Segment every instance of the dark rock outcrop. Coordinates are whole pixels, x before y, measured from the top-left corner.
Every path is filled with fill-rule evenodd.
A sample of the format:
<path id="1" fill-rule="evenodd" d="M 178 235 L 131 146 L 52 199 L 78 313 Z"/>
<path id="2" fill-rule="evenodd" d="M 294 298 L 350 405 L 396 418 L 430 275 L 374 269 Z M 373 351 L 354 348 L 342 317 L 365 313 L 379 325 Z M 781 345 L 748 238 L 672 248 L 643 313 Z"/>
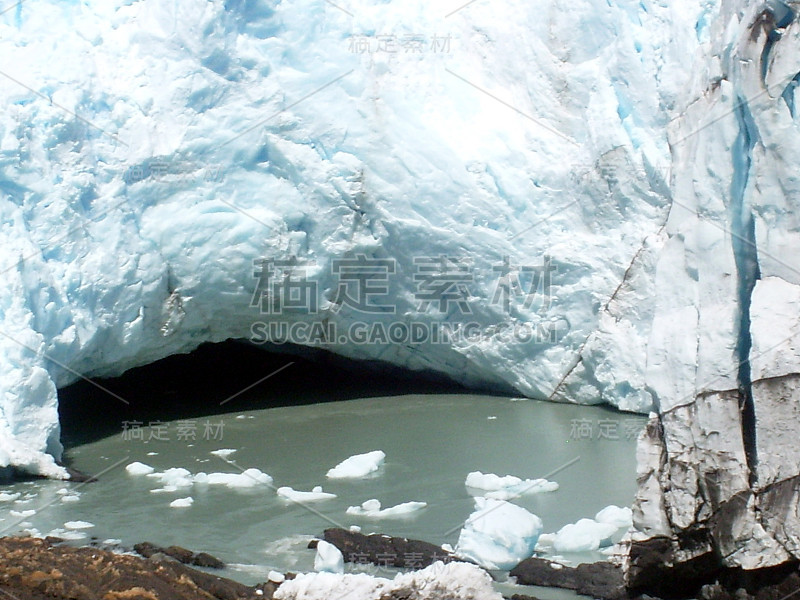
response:
<path id="1" fill-rule="evenodd" d="M 604 600 L 621 600 L 629 597 L 624 585 L 623 574 L 620 568 L 612 563 L 604 562 L 581 564 L 574 568 L 565 566 L 540 558 L 529 558 L 519 564 L 510 572 L 511 576 L 516 577 L 518 583 L 524 585 L 533 585 L 547 587 L 555 587 L 573 590 L 580 594 Z"/>
<path id="2" fill-rule="evenodd" d="M 0 594 L 16 600 L 259 600 L 272 597 L 275 586 L 268 584 L 252 587 L 231 580 L 195 570 L 159 553 L 152 554 L 150 559 L 118 554 L 97 548 L 56 545 L 43 539 L 6 537 L 0 539 Z"/>
<path id="3" fill-rule="evenodd" d="M 377 534 L 365 535 L 361 533 L 337 528 L 332 528 L 324 531 L 324 540 L 336 546 L 342 553 L 345 561 L 349 562 L 410 569 L 422 569 L 439 560 L 447 562 L 457 559 L 437 545 L 423 541 Z"/>
<path id="4" fill-rule="evenodd" d="M 203 552 L 196 553 L 179 546 L 171 546 L 164 548 L 148 542 L 142 542 L 134 546 L 134 550 L 143 557 L 148 558 L 160 553 L 174 559 L 183 564 L 209 568 L 222 569 L 226 566 L 222 561 L 211 555 Z"/>

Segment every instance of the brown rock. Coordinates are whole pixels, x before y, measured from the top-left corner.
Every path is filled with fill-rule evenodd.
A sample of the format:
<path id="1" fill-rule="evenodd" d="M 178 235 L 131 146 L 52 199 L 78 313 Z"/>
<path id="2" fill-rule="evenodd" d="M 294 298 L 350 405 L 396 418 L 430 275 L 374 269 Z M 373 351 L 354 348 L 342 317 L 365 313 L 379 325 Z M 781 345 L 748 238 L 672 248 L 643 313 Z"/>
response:
<path id="1" fill-rule="evenodd" d="M 172 560 L 160 562 L 89 547 L 57 546 L 43 539 L 6 537 L 0 539 L 0 595 L 19 600 L 263 600 L 272 598 L 273 587 L 263 587 L 263 596 L 256 593 L 256 588 L 196 570 Z M 139 545 L 141 550 L 153 557 L 161 553 L 151 544 Z"/>

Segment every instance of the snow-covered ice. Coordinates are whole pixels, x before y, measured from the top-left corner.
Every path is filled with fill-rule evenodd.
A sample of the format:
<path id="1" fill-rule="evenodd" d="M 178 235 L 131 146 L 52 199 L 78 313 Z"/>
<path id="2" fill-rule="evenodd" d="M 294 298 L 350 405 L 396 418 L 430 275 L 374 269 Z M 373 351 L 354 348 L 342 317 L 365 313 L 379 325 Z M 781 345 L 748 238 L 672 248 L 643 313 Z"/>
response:
<path id="1" fill-rule="evenodd" d="M 477 566 L 460 562 L 443 563 L 437 562 L 423 569 L 399 574 L 392 580 L 370 576 L 362 573 L 338 575 L 330 573 L 315 573 L 299 574 L 295 579 L 286 581 L 277 591 L 275 595 L 276 600 L 329 600 L 333 598 L 345 598 L 349 600 L 375 600 L 382 597 L 397 596 L 412 597 L 416 600 L 439 600 L 443 598 L 451 598 L 461 600 L 502 600 L 502 595 L 492 589 L 492 581 L 488 574 Z"/>
<path id="2" fill-rule="evenodd" d="M 386 456 L 384 452 L 379 450 L 369 452 L 352 456 L 344 460 L 328 471 L 326 476 L 331 479 L 353 479 L 362 478 L 376 472 L 383 466 Z"/>
<path id="3" fill-rule="evenodd" d="M 341 256 L 389 257 L 398 262 L 391 290 L 395 311 L 368 314 L 343 306 L 328 313 L 343 330 L 362 320 L 389 325 L 393 314 L 427 325 L 459 325 L 456 312 L 419 310 L 414 257 L 453 255 L 475 270 L 466 303 L 482 334 L 477 339 L 390 346 L 346 341 L 329 349 L 354 359 L 385 360 L 405 369 L 433 369 L 469 385 L 504 385 L 532 397 L 566 396 L 580 402 L 606 401 L 630 410 L 649 410 L 647 342 L 655 311 L 652 299 L 615 320 L 615 306 L 648 297 L 672 192 L 661 167 L 671 161 L 665 126 L 675 114 L 664 108 L 685 106 L 693 75 L 685 70 L 685 58 L 702 51 L 695 24 L 706 17 L 706 4 L 682 0 L 654 10 L 648 4 L 599 6 L 584 0 L 565 9 L 554 0 L 541 5 L 511 0 L 495 11 L 476 2 L 446 24 L 459 47 L 451 53 L 360 55 L 347 50 L 353 21 L 322 0 L 302 0 L 253 10 L 252 3 L 209 1 L 198 11 L 196 0 L 68 3 L 43 0 L 0 14 L 0 52 L 14 67 L 0 87 L 13 109 L 0 117 L 0 163 L 3 185 L 2 298 L 0 465 L 14 463 L 31 471 L 62 477 L 56 390 L 84 375 L 107 376 L 215 341 L 253 338 L 255 278 L 249 277 L 255 260 L 313 259 L 320 290 L 336 288 L 330 264 Z M 349 11 L 363 14 L 365 29 L 392 22 L 431 37 L 442 27 L 441 14 L 424 1 L 371 3 L 355 0 Z M 507 256 L 513 276 L 524 268 L 544 268 L 545 254 L 557 265 L 547 304 L 515 294 L 510 312 L 496 301 L 497 267 Z M 82 26 L 59 28 L 54 47 L 40 33 L 78 20 Z M 516 326 L 545 333 L 528 339 L 505 334 Z M 637 256 L 643 273 L 619 289 Z M 279 116 L 247 134 L 267 108 Z M 520 78 L 519 63 L 538 65 L 536 72 Z M 505 99 L 516 111 L 466 83 Z M 575 35 L 576 27 L 591 28 L 593 35 Z M 297 313 L 292 319 L 309 323 L 311 316 Z M 316 89 L 313 101 L 294 103 Z M 577 366 L 574 346 L 585 348 Z"/>
<path id="4" fill-rule="evenodd" d="M 382 509 L 380 500 L 375 499 L 371 499 L 364 502 L 359 506 L 351 506 L 346 510 L 346 514 L 357 516 L 361 516 L 376 519 L 409 516 L 427 507 L 427 503 L 419 501 L 412 501 L 404 502 L 388 508 Z"/>
<path id="5" fill-rule="evenodd" d="M 326 572 L 340 574 L 344 572 L 344 558 L 340 550 L 332 544 L 323 540 L 319 540 L 317 544 L 316 553 L 314 561 L 314 569 L 319 572 Z"/>
<path id="6" fill-rule="evenodd" d="M 309 492 L 293 490 L 293 488 L 286 486 L 277 488 L 276 492 L 278 496 L 287 500 L 295 502 L 312 502 L 332 499 L 338 497 L 334 494 L 323 491 L 321 486 L 316 486 Z"/>
<path id="7" fill-rule="evenodd" d="M 693 484 L 726 462 L 732 493 L 747 492 L 747 451 L 718 445 L 742 432 L 741 415 L 717 397 L 742 387 L 739 350 L 750 348 L 761 483 L 796 477 L 798 462 L 780 427 L 797 422 L 773 383 L 800 373 L 797 343 L 780 335 L 798 330 L 798 238 L 792 199 L 800 193 L 797 100 L 798 42 L 796 18 L 779 37 L 762 23 L 781 2 L 673 0 L 617 3 L 508 0 L 501 3 L 471 2 L 446 22 L 452 53 L 352 53 L 353 34 L 395 25 L 397 34 L 441 35 L 442 13 L 424 0 L 375 2 L 352 0 L 345 12 L 322 0 L 288 2 L 39 0 L 0 13 L 0 53 L 8 66 L 0 87 L 6 105 L 0 123 L 0 469 L 12 465 L 33 473 L 64 478 L 56 391 L 83 376 L 109 376 L 210 342 L 253 338 L 255 320 L 275 321 L 252 303 L 260 284 L 251 275 L 255 261 L 308 261 L 321 291 L 337 290 L 331 267 L 342 256 L 396 260 L 391 286 L 392 310 L 369 313 L 322 295 L 318 311 L 342 331 L 359 322 L 388 325 L 401 314 L 405 323 L 458 326 L 467 307 L 480 335 L 440 343 L 403 344 L 306 341 L 356 360 L 382 360 L 409 370 L 430 369 L 468 385 L 501 386 L 533 398 L 608 404 L 643 413 L 659 404 L 667 443 L 665 469 L 682 468 L 688 455 L 701 467 L 679 479 L 654 474 L 636 511 L 638 528 L 653 532 L 692 527 L 707 498 L 696 498 Z M 472 271 L 460 311 L 418 303 L 415 258 L 454 256 Z M 778 538 L 738 539 L 739 533 L 713 540 L 729 562 L 753 568 L 800 553 Z M 495 292 L 514 289 L 533 268 L 549 268 L 554 268 L 545 299 L 516 292 L 505 307 Z M 522 339 L 507 332 L 527 325 L 548 335 Z M 707 448 L 690 428 L 722 432 Z M 780 504 L 774 511 L 798 529 L 797 513 Z M 310 310 L 291 315 L 291 323 L 318 323 Z M 760 527 L 751 509 L 747 525 L 741 533 Z M 665 494 L 685 497 L 685 502 L 662 501 Z"/>
<path id="8" fill-rule="evenodd" d="M 542 519 L 523 508 L 506 501 L 479 497 L 475 497 L 475 511 L 470 515 L 460 533 L 455 550 L 458 555 L 473 560 L 478 564 L 488 569 L 497 570 L 509 570 L 525 559 L 533 555 L 542 527 Z"/>

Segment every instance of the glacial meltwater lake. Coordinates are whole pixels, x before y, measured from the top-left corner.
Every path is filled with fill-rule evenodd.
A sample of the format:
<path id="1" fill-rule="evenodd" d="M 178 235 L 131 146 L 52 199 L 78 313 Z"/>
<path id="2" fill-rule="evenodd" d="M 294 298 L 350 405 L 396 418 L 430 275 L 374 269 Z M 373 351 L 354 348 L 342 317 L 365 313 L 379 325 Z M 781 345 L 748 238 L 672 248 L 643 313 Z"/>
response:
<path id="1" fill-rule="evenodd" d="M 607 505 L 629 506 L 635 494 L 635 443 L 646 418 L 599 407 L 567 405 L 505 397 L 464 394 L 408 394 L 225 413 L 163 423 L 156 431 L 144 424 L 66 450 L 72 468 L 100 477 L 97 482 L 85 484 L 36 480 L 0 487 L 0 530 L 6 535 L 30 530 L 42 535 L 60 535 L 69 522 L 68 536 L 102 539 L 117 538 L 126 548 L 145 540 L 164 546 L 174 544 L 213 554 L 230 565 L 223 574 L 249 584 L 265 580 L 269 571 L 304 571 L 313 569 L 314 551 L 306 549 L 307 541 L 329 527 L 361 526 L 363 533 L 376 532 L 456 545 L 460 526 L 475 508 L 463 482 L 470 471 L 546 479 L 559 483 L 558 491 L 523 496 L 513 501 L 542 518 L 545 532 L 555 532 L 564 525 L 595 514 Z M 162 485 L 153 478 L 128 474 L 124 467 L 137 460 L 160 471 L 179 466 L 191 472 L 239 472 L 252 467 L 272 476 L 274 484 L 242 489 L 197 484 L 169 493 L 152 493 Z M 347 457 L 374 450 L 386 452 L 385 466 L 374 476 L 359 480 L 326 480 L 326 471 Z M 408 501 L 425 501 L 428 507 L 410 516 L 375 520 L 347 515 L 346 508 L 375 497 L 386 507 Z M 318 485 L 338 498 L 301 506 L 279 498 L 274 489 L 283 485 L 307 492 Z M 608 558 L 600 552 L 564 555 L 572 564 Z M 564 591 L 524 588 L 542 598 L 574 598 Z M 170 508 L 172 500 L 192 496 L 193 504 L 187 508 Z M 225 448 L 237 450 L 228 457 L 236 466 L 209 452 Z M 393 577 L 389 569 L 372 569 L 375 574 Z"/>

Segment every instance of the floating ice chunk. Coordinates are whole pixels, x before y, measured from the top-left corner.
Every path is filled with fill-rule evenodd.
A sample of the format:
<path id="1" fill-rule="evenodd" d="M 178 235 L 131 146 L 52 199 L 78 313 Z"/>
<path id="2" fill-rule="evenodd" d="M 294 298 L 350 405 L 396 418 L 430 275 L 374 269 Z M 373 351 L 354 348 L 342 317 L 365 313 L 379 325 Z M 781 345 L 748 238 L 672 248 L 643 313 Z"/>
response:
<path id="1" fill-rule="evenodd" d="M 199 473 L 196 478 L 197 483 L 206 483 L 210 485 L 223 485 L 233 489 L 246 489 L 266 485 L 271 485 L 273 481 L 272 477 L 256 468 L 250 468 L 240 473 L 211 473 L 206 475 L 205 473 Z"/>
<path id="2" fill-rule="evenodd" d="M 595 522 L 612 524 L 618 528 L 628 528 L 632 526 L 632 512 L 631 508 L 625 507 L 621 508 L 615 505 L 609 505 L 597 513 L 595 517 Z"/>
<path id="3" fill-rule="evenodd" d="M 327 472 L 327 477 L 332 479 L 339 478 L 362 478 L 377 471 L 384 464 L 385 454 L 382 450 L 374 451 L 349 457 Z"/>
<path id="4" fill-rule="evenodd" d="M 314 562 L 314 569 L 319 572 L 327 572 L 340 574 L 344 572 L 344 559 L 340 550 L 335 546 L 321 539 L 317 544 L 316 554 Z"/>
<path id="5" fill-rule="evenodd" d="M 64 527 L 69 530 L 78 530 L 91 528 L 95 526 L 93 523 L 85 521 L 79 520 L 74 521 L 68 521 L 64 523 Z"/>
<path id="6" fill-rule="evenodd" d="M 549 481 L 545 479 L 521 479 L 512 475 L 500 476 L 493 474 L 487 474 L 477 471 L 468 474 L 465 483 L 468 490 L 481 490 L 481 494 L 470 492 L 474 495 L 479 495 L 498 500 L 510 500 L 524 495 L 556 491 L 559 487 L 558 483 Z"/>
<path id="7" fill-rule="evenodd" d="M 190 487 L 194 484 L 194 479 L 191 473 L 186 468 L 171 468 L 161 472 L 155 472 L 147 474 L 146 476 L 156 479 L 163 485 L 162 491 L 175 491 L 180 488 Z M 157 490 L 150 490 L 154 492 Z"/>
<path id="8" fill-rule="evenodd" d="M 462 529 L 456 547 L 456 554 L 472 560 L 485 568 L 495 570 L 509 570 L 525 559 L 531 557 L 542 529 L 542 519 L 523 508 L 505 501 L 480 497 L 475 497 L 476 510 L 472 513 Z"/>
<path id="9" fill-rule="evenodd" d="M 190 497 L 175 499 L 168 505 L 173 508 L 186 508 L 191 507 L 194 501 L 192 497 Z"/>
<path id="10" fill-rule="evenodd" d="M 20 492 L 14 493 L 10 493 L 0 492 L 0 502 L 8 502 L 16 500 L 20 497 Z"/>
<path id="11" fill-rule="evenodd" d="M 271 570 L 268 574 L 268 581 L 280 584 L 285 581 L 285 575 L 277 571 Z"/>
<path id="12" fill-rule="evenodd" d="M 315 486 L 311 492 L 297 491 L 289 487 L 284 486 L 277 489 L 277 495 L 287 500 L 295 502 L 306 502 L 326 500 L 336 498 L 336 494 L 323 492 L 320 486 Z"/>
<path id="13" fill-rule="evenodd" d="M 11 516 L 19 518 L 26 518 L 32 516 L 36 514 L 36 510 L 31 509 L 29 510 L 20 511 L 12 510 L 9 511 Z"/>
<path id="14" fill-rule="evenodd" d="M 209 452 L 211 454 L 222 458 L 226 458 L 231 455 L 238 451 L 235 449 L 225 448 L 227 449 L 220 449 Z"/>
<path id="15" fill-rule="evenodd" d="M 55 528 L 46 535 L 52 537 L 57 537 L 65 540 L 74 541 L 84 539 L 88 536 L 86 532 L 78 530 L 69 530 L 62 528 Z"/>
<path id="16" fill-rule="evenodd" d="M 137 461 L 130 464 L 126 466 L 126 471 L 131 475 L 148 475 L 154 473 L 155 469 L 153 467 Z"/>
<path id="17" fill-rule="evenodd" d="M 80 500 L 80 495 L 76 494 L 69 494 L 62 496 L 61 501 L 65 503 L 76 502 Z"/>
<path id="18" fill-rule="evenodd" d="M 351 506 L 347 509 L 346 514 L 371 518 L 386 518 L 406 516 L 416 512 L 427 507 L 426 502 L 419 502 L 415 501 L 405 502 L 386 509 L 381 509 L 381 503 L 376 499 L 371 499 L 362 503 L 361 506 Z"/>
<path id="19" fill-rule="evenodd" d="M 548 550 L 552 550 L 552 547 L 555 540 L 556 534 L 554 533 L 542 533 L 539 537 L 535 550 L 538 552 L 542 552 Z"/>
<path id="20" fill-rule="evenodd" d="M 553 547 L 558 553 L 569 552 L 579 552 L 592 551 L 611 544 L 610 537 L 618 530 L 615 525 L 607 523 L 600 523 L 592 519 L 584 518 L 573 524 L 566 525 L 557 532 L 553 541 Z"/>

